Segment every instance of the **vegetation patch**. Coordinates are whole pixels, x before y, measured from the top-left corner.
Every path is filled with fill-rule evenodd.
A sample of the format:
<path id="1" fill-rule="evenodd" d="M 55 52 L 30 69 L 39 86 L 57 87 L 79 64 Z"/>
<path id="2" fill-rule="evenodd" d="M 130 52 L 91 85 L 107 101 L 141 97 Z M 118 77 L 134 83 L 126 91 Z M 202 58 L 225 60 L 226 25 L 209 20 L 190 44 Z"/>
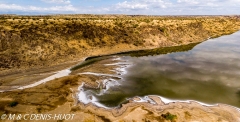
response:
<path id="1" fill-rule="evenodd" d="M 14 101 L 9 104 L 10 107 L 14 107 L 18 105 L 19 103 L 16 101 Z"/>
<path id="2" fill-rule="evenodd" d="M 152 55 L 152 56 L 155 55 L 165 54 L 169 53 L 178 52 L 182 52 L 190 50 L 196 46 L 196 45 L 200 43 L 193 43 L 191 44 L 178 46 L 168 47 L 164 47 L 148 50 L 133 51 L 120 53 L 117 54 L 122 54 L 126 55 L 125 54 L 129 55 L 133 57 L 138 57 Z"/>
<path id="3" fill-rule="evenodd" d="M 177 118 L 177 116 L 172 114 L 168 112 L 165 114 L 160 115 L 164 118 L 164 119 L 169 120 L 172 122 L 175 122 Z"/>

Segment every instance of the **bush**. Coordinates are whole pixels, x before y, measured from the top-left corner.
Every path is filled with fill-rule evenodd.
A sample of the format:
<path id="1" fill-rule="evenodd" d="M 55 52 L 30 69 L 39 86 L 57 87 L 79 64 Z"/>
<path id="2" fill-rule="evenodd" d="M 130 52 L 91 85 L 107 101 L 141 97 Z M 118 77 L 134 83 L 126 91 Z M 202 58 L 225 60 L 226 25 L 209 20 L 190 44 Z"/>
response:
<path id="1" fill-rule="evenodd" d="M 14 107 L 18 105 L 18 102 L 16 101 L 14 101 L 9 104 L 10 107 Z"/>
<path id="2" fill-rule="evenodd" d="M 132 27 L 136 28 L 140 25 L 136 24 Z"/>
<path id="3" fill-rule="evenodd" d="M 159 27 L 158 30 L 162 32 L 165 32 L 166 30 L 167 29 L 163 27 Z"/>
<path id="4" fill-rule="evenodd" d="M 177 118 L 177 116 L 172 114 L 168 112 L 165 114 L 160 115 L 164 118 L 164 119 L 169 120 L 172 122 L 176 122 L 175 121 Z"/>

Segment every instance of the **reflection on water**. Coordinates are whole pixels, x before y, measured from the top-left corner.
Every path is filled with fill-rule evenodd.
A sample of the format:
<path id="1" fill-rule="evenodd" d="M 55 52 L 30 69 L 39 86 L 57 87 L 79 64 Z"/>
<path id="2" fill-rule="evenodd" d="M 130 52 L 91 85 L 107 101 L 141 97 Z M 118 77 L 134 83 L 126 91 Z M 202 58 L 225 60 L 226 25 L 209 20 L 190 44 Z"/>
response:
<path id="1" fill-rule="evenodd" d="M 184 100 L 195 100 L 211 104 L 216 103 L 223 103 L 235 106 L 240 107 L 240 36 L 240 31 L 231 35 L 209 40 L 196 46 L 192 50 L 185 52 L 180 52 L 162 55 L 152 56 L 133 57 L 129 56 L 122 56 L 121 59 L 125 60 L 134 65 L 128 69 L 128 74 L 121 76 L 124 78 L 118 82 L 122 85 L 113 86 L 102 94 L 98 94 L 99 90 L 97 91 L 85 89 L 88 93 L 96 97 L 98 101 L 106 106 L 112 107 L 117 106 L 128 98 L 131 98 L 135 96 L 158 95 L 166 98 Z"/>

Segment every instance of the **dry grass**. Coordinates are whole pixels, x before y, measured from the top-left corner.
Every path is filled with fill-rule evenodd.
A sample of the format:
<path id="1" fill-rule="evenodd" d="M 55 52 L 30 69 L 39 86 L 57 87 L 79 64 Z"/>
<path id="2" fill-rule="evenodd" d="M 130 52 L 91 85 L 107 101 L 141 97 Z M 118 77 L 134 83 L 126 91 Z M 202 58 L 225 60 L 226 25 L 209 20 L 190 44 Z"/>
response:
<path id="1" fill-rule="evenodd" d="M 136 47 L 144 49 L 156 47 L 172 46 L 204 41 L 209 37 L 216 37 L 227 34 L 230 34 L 240 29 L 240 22 L 238 16 L 157 16 L 136 16 L 114 15 L 57 15 L 53 16 L 0 16 L 0 66 L 1 70 L 7 69 L 29 67 L 41 67 L 58 64 L 59 63 L 76 58 L 92 55 L 91 50 L 106 48 L 111 49 L 115 48 L 118 45 L 125 44 L 130 45 L 131 49 Z"/>

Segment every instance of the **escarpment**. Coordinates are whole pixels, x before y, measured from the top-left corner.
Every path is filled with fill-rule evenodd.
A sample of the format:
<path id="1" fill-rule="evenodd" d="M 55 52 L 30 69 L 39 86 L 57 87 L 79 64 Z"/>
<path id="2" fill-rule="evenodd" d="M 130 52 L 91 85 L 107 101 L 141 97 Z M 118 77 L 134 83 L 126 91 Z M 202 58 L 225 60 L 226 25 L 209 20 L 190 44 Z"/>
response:
<path id="1" fill-rule="evenodd" d="M 0 18 L 0 70 L 5 71 L 11 69 L 28 69 L 34 67 L 45 67 L 59 64 L 64 62 L 78 59 L 84 57 L 95 55 L 100 55 L 134 50 L 155 48 L 160 47 L 167 47 L 205 41 L 209 38 L 213 38 L 228 34 L 238 31 L 240 28 L 240 21 L 239 16 L 150 16 L 138 16 L 134 17 L 130 16 L 107 16 L 93 15 L 90 17 L 82 15 L 72 15 L 66 16 L 62 15 L 48 16 L 2 16 Z"/>

